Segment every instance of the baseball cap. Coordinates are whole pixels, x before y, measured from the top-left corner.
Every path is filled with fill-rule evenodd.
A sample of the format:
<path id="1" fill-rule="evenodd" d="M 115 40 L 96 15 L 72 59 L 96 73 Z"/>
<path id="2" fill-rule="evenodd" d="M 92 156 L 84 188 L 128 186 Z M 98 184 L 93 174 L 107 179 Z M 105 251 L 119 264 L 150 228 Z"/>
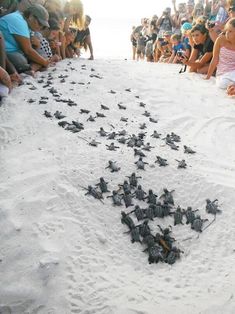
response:
<path id="1" fill-rule="evenodd" d="M 42 26 L 49 27 L 48 18 L 49 20 L 49 15 L 47 11 L 42 5 L 38 4 L 35 4 L 31 6 L 26 10 L 30 13 L 37 19 Z"/>
<path id="2" fill-rule="evenodd" d="M 187 22 L 186 22 L 182 25 L 181 30 L 182 32 L 185 31 L 192 29 L 192 24 Z"/>

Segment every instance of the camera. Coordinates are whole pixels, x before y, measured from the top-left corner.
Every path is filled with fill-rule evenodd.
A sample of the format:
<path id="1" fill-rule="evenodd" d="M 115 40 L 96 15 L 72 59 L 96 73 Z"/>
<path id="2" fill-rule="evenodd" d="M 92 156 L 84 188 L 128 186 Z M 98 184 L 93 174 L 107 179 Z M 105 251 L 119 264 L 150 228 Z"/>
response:
<path id="1" fill-rule="evenodd" d="M 183 50 L 179 50 L 178 52 L 177 50 L 177 56 L 181 58 L 185 56 L 185 52 Z"/>
<path id="2" fill-rule="evenodd" d="M 209 20 L 207 24 L 208 28 L 212 28 L 215 27 L 215 22 L 211 22 Z"/>

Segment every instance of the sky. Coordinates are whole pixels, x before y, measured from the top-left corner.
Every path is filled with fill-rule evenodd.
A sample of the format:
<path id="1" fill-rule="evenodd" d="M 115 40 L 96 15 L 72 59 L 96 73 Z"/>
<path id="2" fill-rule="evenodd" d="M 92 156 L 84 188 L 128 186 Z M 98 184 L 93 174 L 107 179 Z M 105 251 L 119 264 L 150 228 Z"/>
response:
<path id="1" fill-rule="evenodd" d="M 150 17 L 154 14 L 160 15 L 164 8 L 168 6 L 171 6 L 172 2 L 171 0 L 123 0 L 83 0 L 84 7 L 86 13 L 94 17 L 95 16 L 98 18 L 107 17 L 120 18 L 118 17 L 128 18 L 132 18 L 137 16 L 140 17 Z"/>

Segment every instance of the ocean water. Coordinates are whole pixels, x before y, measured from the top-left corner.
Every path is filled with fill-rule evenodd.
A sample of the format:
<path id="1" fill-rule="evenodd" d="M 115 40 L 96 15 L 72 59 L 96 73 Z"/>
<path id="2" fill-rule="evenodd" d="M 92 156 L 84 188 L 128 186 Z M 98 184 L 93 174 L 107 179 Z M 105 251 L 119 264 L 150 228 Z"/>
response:
<path id="1" fill-rule="evenodd" d="M 124 58 L 131 59 L 132 57 L 132 46 L 130 41 L 130 37 L 132 29 L 132 26 L 138 26 L 140 23 L 140 19 L 118 18 L 93 18 L 90 27 L 92 41 L 94 50 L 94 54 L 95 58 L 99 58 L 126 59 Z M 86 53 L 84 56 L 88 55 Z"/>

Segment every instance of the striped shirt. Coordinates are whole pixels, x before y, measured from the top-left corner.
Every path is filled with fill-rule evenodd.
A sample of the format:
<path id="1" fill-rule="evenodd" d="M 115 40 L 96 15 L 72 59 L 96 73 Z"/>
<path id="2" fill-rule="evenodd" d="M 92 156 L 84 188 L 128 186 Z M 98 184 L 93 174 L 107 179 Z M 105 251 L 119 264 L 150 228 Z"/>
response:
<path id="1" fill-rule="evenodd" d="M 235 71 L 235 50 L 228 49 L 228 48 L 223 47 L 220 49 L 219 58 L 219 62 L 217 68 L 217 76 L 220 75 L 233 71 Z"/>

